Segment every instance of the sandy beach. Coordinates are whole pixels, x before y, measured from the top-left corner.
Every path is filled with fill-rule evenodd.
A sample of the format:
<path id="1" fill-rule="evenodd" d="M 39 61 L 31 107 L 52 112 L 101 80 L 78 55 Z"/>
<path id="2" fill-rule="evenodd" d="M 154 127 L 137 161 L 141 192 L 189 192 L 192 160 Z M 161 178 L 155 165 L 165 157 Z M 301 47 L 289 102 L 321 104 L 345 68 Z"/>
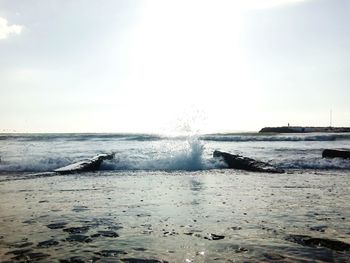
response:
<path id="1" fill-rule="evenodd" d="M 14 176 L 1 176 L 0 189 L 0 262 L 195 262 L 349 262 L 350 220 L 350 183 L 346 172 L 325 173 L 319 172 L 300 173 L 296 172 L 281 175 L 252 173 L 228 170 L 212 170 L 183 173 L 171 172 L 152 172 L 136 171 L 132 173 L 110 172 L 88 173 L 78 175 L 31 177 L 25 174 L 13 181 Z"/>

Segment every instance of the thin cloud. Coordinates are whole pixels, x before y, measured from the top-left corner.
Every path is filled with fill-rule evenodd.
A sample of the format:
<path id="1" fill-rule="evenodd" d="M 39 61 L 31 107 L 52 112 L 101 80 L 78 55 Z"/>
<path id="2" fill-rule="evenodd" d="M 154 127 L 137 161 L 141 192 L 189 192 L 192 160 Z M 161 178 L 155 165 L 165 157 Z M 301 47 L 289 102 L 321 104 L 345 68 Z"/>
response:
<path id="1" fill-rule="evenodd" d="M 5 39 L 9 37 L 11 35 L 18 35 L 21 33 L 23 26 L 17 25 L 9 25 L 7 20 L 4 18 L 0 17 L 0 39 Z"/>

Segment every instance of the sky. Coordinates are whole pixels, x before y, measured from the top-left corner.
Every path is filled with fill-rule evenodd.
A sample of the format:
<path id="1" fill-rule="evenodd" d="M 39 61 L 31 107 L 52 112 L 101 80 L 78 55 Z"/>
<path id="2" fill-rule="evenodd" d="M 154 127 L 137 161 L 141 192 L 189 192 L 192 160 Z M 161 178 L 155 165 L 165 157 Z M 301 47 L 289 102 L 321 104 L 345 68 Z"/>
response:
<path id="1" fill-rule="evenodd" d="M 0 132 L 113 132 L 156 133 L 257 131 L 264 126 L 302 125 L 309 126 L 330 126 L 330 110 L 333 126 L 350 126 L 350 0 L 212 0 L 179 0 L 175 1 L 155 0 L 105 0 L 101 1 L 85 0 L 0 0 Z"/>

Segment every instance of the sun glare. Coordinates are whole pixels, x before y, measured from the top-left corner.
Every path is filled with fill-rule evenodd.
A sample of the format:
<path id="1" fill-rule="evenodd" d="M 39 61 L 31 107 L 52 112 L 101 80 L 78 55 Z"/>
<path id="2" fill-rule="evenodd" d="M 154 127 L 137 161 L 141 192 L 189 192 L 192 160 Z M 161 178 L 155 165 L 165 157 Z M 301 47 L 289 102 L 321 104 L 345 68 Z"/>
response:
<path id="1" fill-rule="evenodd" d="M 246 69 L 242 48 L 239 41 L 244 11 L 244 6 L 236 2 L 219 2 L 220 4 L 206 1 L 198 3 L 194 1 L 185 2 L 186 9 L 180 2 L 158 1 L 149 1 L 144 5 L 141 19 L 134 27 L 130 36 L 132 43 L 129 48 L 129 73 L 122 86 L 123 94 L 125 98 L 133 97 L 133 101 L 138 107 L 134 110 L 142 109 L 142 113 L 152 126 L 165 127 L 169 122 L 176 121 L 185 109 L 194 107 L 206 117 L 208 124 L 214 120 L 215 124 L 223 127 L 228 118 L 223 112 L 244 110 L 245 114 L 250 114 L 254 107 L 245 105 L 245 97 L 249 96 L 249 90 L 252 85 Z M 203 124 L 202 130 L 207 131 L 212 129 Z M 130 113 L 134 116 L 138 113 Z"/>

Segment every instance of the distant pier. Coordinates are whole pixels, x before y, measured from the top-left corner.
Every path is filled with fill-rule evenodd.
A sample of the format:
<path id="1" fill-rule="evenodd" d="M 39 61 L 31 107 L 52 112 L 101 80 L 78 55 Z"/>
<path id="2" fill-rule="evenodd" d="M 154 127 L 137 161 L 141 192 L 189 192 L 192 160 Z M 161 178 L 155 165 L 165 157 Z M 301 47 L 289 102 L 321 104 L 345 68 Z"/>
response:
<path id="1" fill-rule="evenodd" d="M 259 133 L 303 133 L 324 132 L 330 132 L 337 133 L 346 132 L 350 132 L 350 127 L 314 127 L 294 126 L 282 126 L 280 127 L 265 127 L 260 130 Z"/>

